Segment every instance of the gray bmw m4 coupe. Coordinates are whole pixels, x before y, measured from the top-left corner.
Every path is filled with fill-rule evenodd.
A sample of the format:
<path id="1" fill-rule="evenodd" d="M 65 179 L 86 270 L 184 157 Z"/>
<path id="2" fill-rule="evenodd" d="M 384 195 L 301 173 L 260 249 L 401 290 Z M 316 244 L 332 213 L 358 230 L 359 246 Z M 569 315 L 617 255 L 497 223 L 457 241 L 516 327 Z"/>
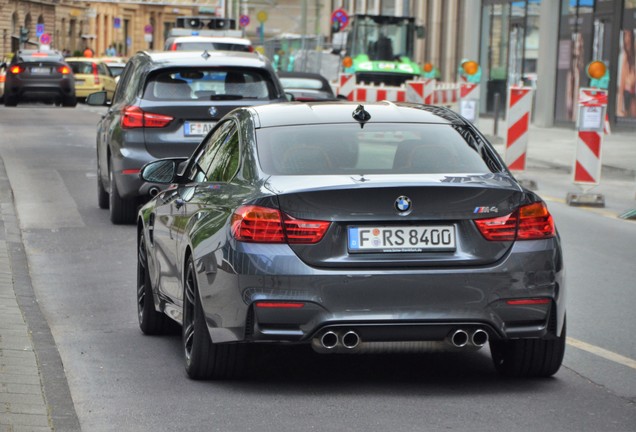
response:
<path id="1" fill-rule="evenodd" d="M 414 350 L 475 350 L 489 344 L 496 370 L 506 376 L 545 377 L 555 374 L 563 361 L 566 333 L 564 272 L 560 241 L 553 219 L 541 198 L 518 183 L 483 135 L 466 120 L 446 108 L 414 104 L 329 102 L 313 103 L 292 102 L 235 109 L 220 121 L 189 158 L 160 159 L 146 164 L 140 174 L 148 191 L 163 189 L 138 212 L 138 319 L 145 334 L 162 334 L 176 322 L 181 326 L 186 372 L 193 379 L 225 379 L 239 376 L 255 344 L 310 344 L 319 354 Z"/>

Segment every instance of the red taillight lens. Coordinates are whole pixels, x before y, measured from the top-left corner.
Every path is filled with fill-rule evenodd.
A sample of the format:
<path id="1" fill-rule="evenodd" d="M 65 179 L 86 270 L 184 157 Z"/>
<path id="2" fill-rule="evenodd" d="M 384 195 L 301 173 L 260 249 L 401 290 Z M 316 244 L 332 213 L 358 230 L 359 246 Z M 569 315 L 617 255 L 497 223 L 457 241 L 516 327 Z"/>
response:
<path id="1" fill-rule="evenodd" d="M 257 206 L 241 206 L 235 212 L 232 217 L 231 226 L 233 236 L 238 240 L 248 242 L 271 243 L 284 243 L 285 239 L 283 231 L 281 214 L 278 210 Z"/>
<path id="2" fill-rule="evenodd" d="M 475 224 L 486 239 L 492 241 L 500 241 L 531 240 L 554 237 L 556 233 L 553 219 L 544 203 L 540 202 L 520 207 L 518 211 L 506 216 L 494 218 L 475 220 Z"/>
<path id="3" fill-rule="evenodd" d="M 551 302 L 552 301 L 548 298 L 526 298 L 522 299 L 512 299 L 505 301 L 509 305 L 530 305 L 547 304 Z"/>
<path id="4" fill-rule="evenodd" d="M 240 206 L 232 216 L 232 235 L 238 240 L 247 242 L 270 243 L 280 243 L 311 244 L 319 242 L 323 237 L 329 227 L 330 222 L 298 219 L 282 214 L 279 210 L 258 206 Z"/>
<path id="5" fill-rule="evenodd" d="M 556 233 L 553 219 L 544 203 L 540 202 L 529 205 L 520 208 L 519 213 L 519 220 L 518 239 L 522 240 L 529 239 L 537 239 L 554 237 Z"/>
<path id="6" fill-rule="evenodd" d="M 144 112 L 140 107 L 134 106 L 126 106 L 122 113 L 121 126 L 128 129 L 145 127 L 152 128 L 161 128 L 167 126 L 174 118 L 170 116 L 159 114 Z"/>
<path id="7" fill-rule="evenodd" d="M 98 68 L 96 63 L 92 63 L 92 73 L 94 77 L 94 84 L 99 85 L 100 81 L 99 77 Z"/>
<path id="8" fill-rule="evenodd" d="M 488 240 L 493 241 L 513 241 L 515 238 L 517 226 L 517 212 L 501 217 L 485 219 L 475 220 L 475 224 L 484 237 Z"/>
<path id="9" fill-rule="evenodd" d="M 67 66 L 61 66 L 59 67 L 58 68 L 58 72 L 62 73 L 63 74 L 69 74 L 71 73 L 71 69 Z"/>
<path id="10" fill-rule="evenodd" d="M 284 223 L 285 221 L 285 232 L 289 243 L 305 243 L 312 244 L 320 241 L 329 227 L 330 223 L 325 221 L 303 220 L 293 218 L 285 214 Z"/>
<path id="11" fill-rule="evenodd" d="M 1 76 L 0 74 L 0 83 L 4 83 L 6 81 L 6 77 L 3 73 Z"/>
<path id="12" fill-rule="evenodd" d="M 10 73 L 14 74 L 15 75 L 22 73 L 24 70 L 24 68 L 18 65 L 15 65 L 9 68 Z"/>
<path id="13" fill-rule="evenodd" d="M 177 45 L 176 43 L 172 43 L 172 45 L 170 47 L 169 51 L 176 51 L 177 49 Z"/>
<path id="14" fill-rule="evenodd" d="M 255 50 L 253 46 L 251 45 L 249 46 L 248 47 L 248 52 L 252 53 L 256 51 Z"/>

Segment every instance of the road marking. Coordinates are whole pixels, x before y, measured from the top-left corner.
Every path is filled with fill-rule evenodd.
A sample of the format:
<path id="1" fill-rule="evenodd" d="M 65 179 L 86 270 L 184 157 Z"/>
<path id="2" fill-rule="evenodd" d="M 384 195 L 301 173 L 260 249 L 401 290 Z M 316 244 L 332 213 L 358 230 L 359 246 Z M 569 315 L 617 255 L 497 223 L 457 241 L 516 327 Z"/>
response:
<path id="1" fill-rule="evenodd" d="M 598 356 L 614 362 L 631 368 L 636 370 L 636 360 L 629 358 L 605 349 L 587 343 L 567 336 L 566 340 L 568 345 L 572 346 Z"/>

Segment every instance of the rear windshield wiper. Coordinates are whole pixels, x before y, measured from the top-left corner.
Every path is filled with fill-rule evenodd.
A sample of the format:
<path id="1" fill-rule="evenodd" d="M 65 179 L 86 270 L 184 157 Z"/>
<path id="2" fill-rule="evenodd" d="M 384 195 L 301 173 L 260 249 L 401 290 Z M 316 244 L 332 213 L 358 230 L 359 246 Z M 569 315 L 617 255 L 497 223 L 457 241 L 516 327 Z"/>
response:
<path id="1" fill-rule="evenodd" d="M 210 100 L 239 100 L 245 98 L 241 95 L 227 94 L 215 94 L 217 95 L 212 95 L 210 96 Z"/>

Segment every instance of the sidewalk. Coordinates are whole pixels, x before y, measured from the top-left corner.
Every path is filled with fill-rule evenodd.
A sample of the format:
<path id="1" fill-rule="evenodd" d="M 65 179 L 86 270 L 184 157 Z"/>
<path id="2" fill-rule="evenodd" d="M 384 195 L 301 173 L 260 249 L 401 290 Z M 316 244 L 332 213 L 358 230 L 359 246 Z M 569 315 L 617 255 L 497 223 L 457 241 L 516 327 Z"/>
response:
<path id="1" fill-rule="evenodd" d="M 11 190 L 3 168 L 0 173 L 0 281 L 0 432 L 9 431 L 49 431 L 53 430 L 40 373 L 39 366 L 30 332 L 18 303 L 14 286 L 14 278 L 9 250 L 10 244 L 16 241 L 21 241 L 19 233 L 11 232 L 9 224 L 5 225 L 5 218 L 15 218 L 12 202 Z"/>
<path id="2" fill-rule="evenodd" d="M 527 154 L 528 161 L 539 161 L 545 164 L 567 168 L 571 170 L 574 164 L 577 139 L 577 133 L 575 129 L 557 127 L 543 128 L 530 124 L 529 129 L 529 138 Z M 636 177 L 636 132 L 613 132 L 604 136 L 601 151 L 601 159 L 604 170 L 617 171 L 628 177 Z M 498 123 L 498 134 L 494 136 L 494 119 L 481 117 L 479 121 L 478 127 L 491 141 L 503 157 L 505 148 L 506 132 L 506 122 L 501 118 Z"/>

